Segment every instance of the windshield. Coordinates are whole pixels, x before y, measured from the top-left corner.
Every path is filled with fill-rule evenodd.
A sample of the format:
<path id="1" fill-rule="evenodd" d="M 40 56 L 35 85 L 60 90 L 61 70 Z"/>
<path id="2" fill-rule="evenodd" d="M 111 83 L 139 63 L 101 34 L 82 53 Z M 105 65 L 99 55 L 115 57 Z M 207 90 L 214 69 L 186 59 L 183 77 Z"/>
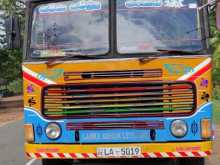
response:
<path id="1" fill-rule="evenodd" d="M 33 17 L 31 37 L 31 44 L 30 46 L 32 57 L 42 57 L 61 56 L 65 56 L 66 52 L 71 52 L 81 54 L 91 55 L 104 54 L 109 51 L 109 5 L 107 0 L 70 0 L 72 1 L 67 1 L 45 4 L 40 5 L 35 8 L 33 12 Z"/>
<path id="2" fill-rule="evenodd" d="M 32 57 L 36 57 L 45 58 L 43 57 L 66 56 L 71 55 L 70 57 L 86 56 L 105 55 L 110 52 L 116 54 L 133 54 L 157 52 L 161 50 L 171 50 L 193 52 L 204 50 L 204 41 L 201 30 L 201 17 L 198 8 L 199 6 L 197 0 L 118 0 L 110 6 L 108 0 L 67 0 L 63 1 L 37 5 L 33 11 L 30 49 Z M 116 8 L 116 14 L 109 13 L 114 8 Z M 110 40 L 115 42 L 115 44 L 110 44 Z"/>
<path id="3" fill-rule="evenodd" d="M 199 21 L 198 5 L 196 0 L 117 0 L 117 45 L 119 53 L 135 53 L 154 52 L 158 50 L 177 50 L 194 51 L 198 51 L 202 49 L 202 40 Z"/>

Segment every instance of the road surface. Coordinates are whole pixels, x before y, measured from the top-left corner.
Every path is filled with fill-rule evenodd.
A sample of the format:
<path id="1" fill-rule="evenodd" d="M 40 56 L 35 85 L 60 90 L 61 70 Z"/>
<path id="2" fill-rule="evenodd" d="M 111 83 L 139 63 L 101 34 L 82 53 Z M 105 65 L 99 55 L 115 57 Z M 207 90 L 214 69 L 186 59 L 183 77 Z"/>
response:
<path id="1" fill-rule="evenodd" d="M 19 121 L 0 126 L 0 165 L 41 165 L 41 162 L 36 160 L 25 160 L 23 149 L 24 140 L 23 139 L 23 123 L 21 120 Z M 122 165 L 149 164 L 154 164 L 156 165 L 161 164 L 156 161 L 152 162 L 144 162 L 140 160 L 140 162 L 133 162 L 132 160 L 126 161 L 116 161 L 110 162 L 109 160 L 105 162 L 97 162 L 89 163 L 89 165 L 118 165 Z M 218 165 L 220 161 L 220 157 L 219 154 L 215 153 L 212 157 L 207 160 L 207 165 Z M 218 141 L 217 140 L 215 146 L 216 150 L 219 150 L 219 146 L 220 146 Z M 87 163 L 83 163 L 83 165 L 87 165 Z M 220 130 L 216 132 L 220 132 Z"/>

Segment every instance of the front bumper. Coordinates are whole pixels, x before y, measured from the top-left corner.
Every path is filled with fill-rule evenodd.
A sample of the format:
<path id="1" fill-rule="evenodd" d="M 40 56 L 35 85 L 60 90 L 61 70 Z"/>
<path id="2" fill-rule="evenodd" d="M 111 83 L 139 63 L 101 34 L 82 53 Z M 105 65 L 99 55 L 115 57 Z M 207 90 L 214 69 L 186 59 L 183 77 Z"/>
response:
<path id="1" fill-rule="evenodd" d="M 141 147 L 142 154 L 136 158 L 170 158 L 193 157 L 208 157 L 211 153 L 212 145 L 212 141 L 204 141 L 202 142 L 187 142 L 165 143 L 144 143 L 110 144 L 77 144 L 79 145 L 61 144 L 58 145 L 54 144 L 25 144 L 25 151 L 28 157 L 32 158 L 41 159 L 102 159 L 105 157 L 98 157 L 96 153 L 98 148 L 121 147 L 129 147 L 133 146 L 137 147 Z M 133 157 L 122 157 L 125 158 L 135 158 Z M 122 158 L 120 157 L 110 157 L 113 158 Z"/>

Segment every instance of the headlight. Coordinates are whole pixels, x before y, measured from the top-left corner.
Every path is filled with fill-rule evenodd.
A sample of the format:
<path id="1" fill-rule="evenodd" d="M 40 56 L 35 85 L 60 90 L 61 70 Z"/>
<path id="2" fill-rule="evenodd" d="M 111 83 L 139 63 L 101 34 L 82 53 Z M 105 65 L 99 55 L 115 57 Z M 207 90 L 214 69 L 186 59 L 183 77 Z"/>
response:
<path id="1" fill-rule="evenodd" d="M 60 137 L 61 133 L 61 128 L 58 124 L 54 123 L 50 123 L 46 128 L 46 134 L 49 139 L 54 140 L 58 139 Z"/>
<path id="2" fill-rule="evenodd" d="M 187 126 L 185 122 L 186 121 L 180 120 L 176 120 L 172 122 L 171 127 L 171 131 L 174 136 L 178 138 L 184 137 L 186 135 L 187 131 Z"/>

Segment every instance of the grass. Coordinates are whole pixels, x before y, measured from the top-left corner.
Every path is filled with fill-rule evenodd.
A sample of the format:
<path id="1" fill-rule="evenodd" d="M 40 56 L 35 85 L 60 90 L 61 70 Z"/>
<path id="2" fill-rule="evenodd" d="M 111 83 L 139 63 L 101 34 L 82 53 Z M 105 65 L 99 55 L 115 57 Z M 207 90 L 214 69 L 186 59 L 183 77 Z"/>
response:
<path id="1" fill-rule="evenodd" d="M 220 100 L 215 100 L 213 101 L 214 105 L 213 118 L 214 122 L 220 124 Z"/>

